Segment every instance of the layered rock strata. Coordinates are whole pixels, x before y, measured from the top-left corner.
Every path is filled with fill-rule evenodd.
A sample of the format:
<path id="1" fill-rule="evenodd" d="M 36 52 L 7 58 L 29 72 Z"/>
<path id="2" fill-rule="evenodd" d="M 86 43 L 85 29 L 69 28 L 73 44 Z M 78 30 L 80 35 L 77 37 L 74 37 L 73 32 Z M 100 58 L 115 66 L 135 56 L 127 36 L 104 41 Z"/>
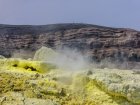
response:
<path id="1" fill-rule="evenodd" d="M 27 26 L 5 25 L 0 25 L 0 54 L 5 56 L 8 57 L 13 56 L 17 56 L 20 52 L 19 56 L 23 56 L 25 58 L 32 57 L 33 53 L 34 54 L 35 50 L 39 49 L 42 46 L 47 46 L 51 48 L 64 47 L 64 46 L 72 48 L 75 48 L 83 52 L 83 53 L 87 53 L 91 56 L 93 60 L 98 62 L 105 58 L 114 59 L 121 61 L 139 62 L 140 60 L 140 32 L 131 29 L 115 28 L 103 27 L 94 25 L 84 24 L 53 24 L 53 25 L 31 26 Z"/>

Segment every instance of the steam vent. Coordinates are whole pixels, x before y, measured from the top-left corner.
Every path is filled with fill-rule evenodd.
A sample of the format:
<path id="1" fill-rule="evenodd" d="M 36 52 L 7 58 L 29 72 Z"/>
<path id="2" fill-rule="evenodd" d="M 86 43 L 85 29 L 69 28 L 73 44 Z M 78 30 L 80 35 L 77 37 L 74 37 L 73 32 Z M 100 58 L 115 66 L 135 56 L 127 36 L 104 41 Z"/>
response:
<path id="1" fill-rule="evenodd" d="M 99 26 L 86 24 L 53 24 L 55 25 L 33 26 L 24 26 L 4 25 L 0 25 L 0 93 L 0 105 L 140 105 L 140 37 L 140 32 L 131 29 L 113 28 Z"/>

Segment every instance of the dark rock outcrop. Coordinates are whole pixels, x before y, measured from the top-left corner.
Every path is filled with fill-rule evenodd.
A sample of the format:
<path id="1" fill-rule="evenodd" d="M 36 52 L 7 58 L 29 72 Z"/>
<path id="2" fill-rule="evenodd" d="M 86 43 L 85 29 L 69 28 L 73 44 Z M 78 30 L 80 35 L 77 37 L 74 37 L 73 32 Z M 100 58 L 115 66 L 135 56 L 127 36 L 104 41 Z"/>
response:
<path id="1" fill-rule="evenodd" d="M 13 55 L 13 53 L 23 50 L 25 54 L 26 52 L 28 56 L 32 56 L 34 52 L 42 46 L 47 46 L 55 49 L 55 48 L 59 46 L 63 47 L 64 46 L 72 48 L 76 48 L 84 53 L 88 53 L 94 60 L 99 61 L 106 58 L 116 59 L 122 61 L 126 60 L 131 61 L 140 62 L 140 32 L 131 29 L 115 28 L 105 27 L 87 24 L 54 24 L 50 25 L 33 26 L 27 25 L 28 26 L 9 25 L 0 25 L 0 55 L 5 55 L 3 56 L 9 57 Z"/>

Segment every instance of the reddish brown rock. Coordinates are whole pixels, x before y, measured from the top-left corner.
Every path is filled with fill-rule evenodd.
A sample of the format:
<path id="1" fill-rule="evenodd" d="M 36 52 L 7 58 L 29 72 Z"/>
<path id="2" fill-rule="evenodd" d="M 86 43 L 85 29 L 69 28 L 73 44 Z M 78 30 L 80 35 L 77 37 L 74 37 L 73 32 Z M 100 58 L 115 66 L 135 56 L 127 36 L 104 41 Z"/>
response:
<path id="1" fill-rule="evenodd" d="M 23 50 L 28 52 L 28 55 L 33 55 L 32 53 L 42 46 L 47 46 L 53 48 L 55 48 L 59 46 L 64 46 L 72 48 L 76 48 L 83 52 L 84 53 L 88 53 L 94 60 L 99 61 L 102 59 L 106 58 L 117 59 L 124 61 L 125 60 L 131 61 L 140 62 L 140 32 L 130 29 L 116 28 L 112 28 L 93 25 L 85 24 L 55 24 L 51 25 L 33 26 L 26 26 L 6 25 L 0 25 L 0 54 L 9 57 L 14 53 L 12 52 L 16 52 L 22 49 Z"/>

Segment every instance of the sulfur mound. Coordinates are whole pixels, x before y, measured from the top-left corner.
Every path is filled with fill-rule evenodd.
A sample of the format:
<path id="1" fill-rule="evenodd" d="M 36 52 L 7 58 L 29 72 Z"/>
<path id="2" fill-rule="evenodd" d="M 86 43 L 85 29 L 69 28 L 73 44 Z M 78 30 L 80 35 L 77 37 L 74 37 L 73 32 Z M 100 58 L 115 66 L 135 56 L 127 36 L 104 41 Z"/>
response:
<path id="1" fill-rule="evenodd" d="M 14 58 L 6 59 L 0 59 L 0 105 L 140 105 L 140 75 L 139 71 L 120 70 L 114 69 L 97 69 L 93 68 L 88 71 L 87 70 L 83 71 L 74 71 L 60 70 L 53 64 L 47 63 L 49 62 L 39 61 L 42 59 L 39 54 L 42 54 L 42 48 L 35 56 L 34 60 L 12 59 Z M 52 48 L 48 50 L 53 51 Z M 46 59 L 49 57 L 45 58 Z"/>
<path id="2" fill-rule="evenodd" d="M 107 93 L 115 97 L 115 96 L 127 98 L 126 99 L 129 101 L 133 103 L 135 103 L 139 104 L 140 102 L 140 74 L 136 71 L 132 71 L 124 70 L 126 71 L 115 70 L 111 71 L 113 70 L 97 70 L 99 71 L 94 71 L 97 73 L 93 73 L 93 75 L 89 77 L 94 80 L 100 87 L 102 89 Z"/>
<path id="3" fill-rule="evenodd" d="M 33 60 L 42 61 L 47 61 L 55 57 L 58 53 L 57 53 L 53 50 L 50 48 L 42 46 L 39 50 L 37 50 L 33 59 Z"/>
<path id="4" fill-rule="evenodd" d="M 12 58 L 10 59 L 0 59 L 0 69 L 1 69 L 19 72 L 28 72 L 32 71 L 36 72 L 41 73 L 49 72 L 50 70 L 55 68 L 55 66 L 51 64 L 41 61 L 33 61 L 18 59 Z"/>

